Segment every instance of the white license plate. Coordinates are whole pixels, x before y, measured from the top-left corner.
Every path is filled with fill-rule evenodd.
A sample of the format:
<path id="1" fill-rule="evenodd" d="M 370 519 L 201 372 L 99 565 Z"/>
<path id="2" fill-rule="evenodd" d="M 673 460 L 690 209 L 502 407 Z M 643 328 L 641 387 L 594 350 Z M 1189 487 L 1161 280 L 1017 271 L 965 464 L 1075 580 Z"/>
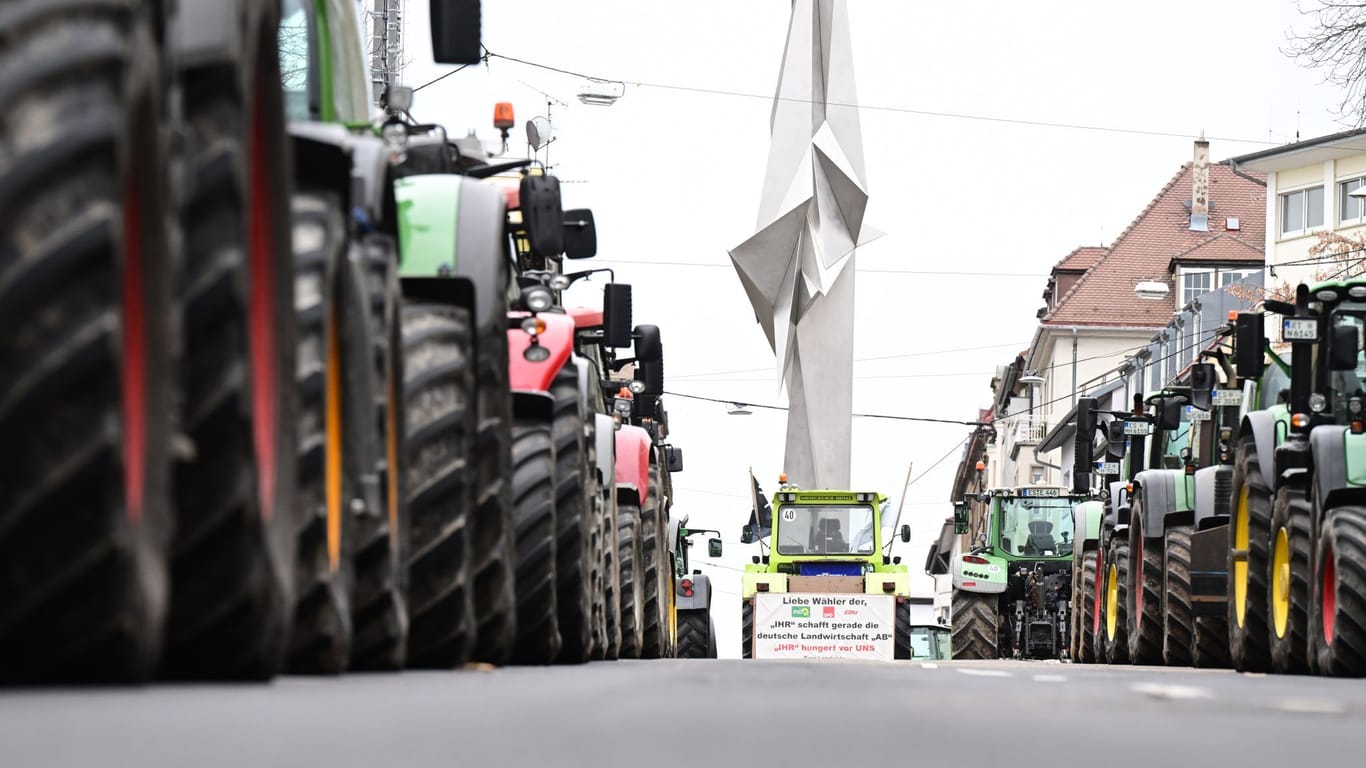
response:
<path id="1" fill-rule="evenodd" d="M 1120 464 L 1117 462 L 1107 462 L 1098 463 L 1098 473 L 1102 475 L 1120 475 Z"/>
<path id="2" fill-rule="evenodd" d="M 1243 401 L 1243 393 L 1239 390 L 1214 390 L 1211 399 L 1212 405 L 1217 406 L 1241 406 Z"/>
<path id="3" fill-rule="evenodd" d="M 1124 434 L 1134 436 L 1144 436 L 1151 435 L 1153 431 L 1153 425 L 1147 422 L 1139 421 L 1126 421 L 1124 424 Z"/>
<path id="4" fill-rule="evenodd" d="M 1211 416 L 1210 412 L 1206 410 L 1200 410 L 1191 405 L 1184 406 L 1186 419 L 1189 421 L 1206 421 L 1210 420 Z"/>
<path id="5" fill-rule="evenodd" d="M 1282 323 L 1283 341 L 1315 341 L 1318 337 L 1318 318 L 1284 318 Z"/>

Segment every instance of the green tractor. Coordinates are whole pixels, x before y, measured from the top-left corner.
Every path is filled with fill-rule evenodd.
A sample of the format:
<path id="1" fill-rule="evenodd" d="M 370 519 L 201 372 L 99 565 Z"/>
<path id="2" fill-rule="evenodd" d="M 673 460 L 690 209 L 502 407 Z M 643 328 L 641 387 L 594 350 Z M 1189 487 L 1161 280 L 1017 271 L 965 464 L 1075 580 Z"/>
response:
<path id="1" fill-rule="evenodd" d="M 1298 286 L 1294 304 L 1267 300 L 1264 308 L 1279 317 L 1283 341 L 1292 345 L 1287 420 L 1280 420 L 1280 409 L 1250 412 L 1240 427 L 1233 483 L 1236 506 L 1228 549 L 1231 652 L 1239 668 L 1349 676 L 1366 676 L 1366 635 L 1359 618 L 1366 614 L 1366 591 L 1357 575 L 1366 552 L 1366 422 L 1362 378 L 1366 373 L 1362 334 L 1366 324 L 1366 281 L 1350 280 Z M 1258 377 L 1265 362 L 1259 354 L 1238 357 L 1239 374 Z M 1251 337 L 1264 325 L 1249 322 Z"/>
<path id="2" fill-rule="evenodd" d="M 756 543 L 767 537 L 771 543 L 746 569 L 742 577 L 742 658 L 842 658 L 911 659 L 910 575 L 907 567 L 889 553 L 891 541 L 882 528 L 887 498 L 879 493 L 836 490 L 802 490 L 782 477 L 771 504 L 771 520 L 758 516 L 742 530 L 741 543 Z M 910 541 L 910 525 L 901 526 L 901 541 Z"/>
<path id="3" fill-rule="evenodd" d="M 952 563 L 952 656 L 956 659 L 1034 658 L 1065 658 L 1069 643 L 1074 536 L 1074 509 L 1091 498 L 1084 490 L 1070 493 L 1064 488 L 1037 486 L 984 491 L 977 498 L 988 505 L 984 531 L 980 531 L 971 549 Z"/>
<path id="4" fill-rule="evenodd" d="M 676 647 L 675 656 L 679 658 L 717 658 L 717 641 L 714 624 L 711 617 L 712 591 L 709 578 L 699 569 L 691 569 L 689 551 L 694 545 L 693 537 L 712 533 L 708 541 L 708 556 L 712 558 L 722 557 L 723 547 L 719 531 L 688 528 L 688 515 L 683 515 L 670 523 L 674 588 L 673 615 L 671 625 L 675 627 Z"/>

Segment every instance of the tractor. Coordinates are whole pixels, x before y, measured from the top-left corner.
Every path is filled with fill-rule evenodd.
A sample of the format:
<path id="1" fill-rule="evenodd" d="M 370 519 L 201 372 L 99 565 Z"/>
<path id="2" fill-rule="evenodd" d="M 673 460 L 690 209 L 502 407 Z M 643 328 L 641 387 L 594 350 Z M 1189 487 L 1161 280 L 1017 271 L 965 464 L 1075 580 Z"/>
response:
<path id="1" fill-rule="evenodd" d="M 907 567 L 889 553 L 891 542 L 881 526 L 886 510 L 886 497 L 879 493 L 841 490 L 803 490 L 783 476 L 771 502 L 772 518 L 745 524 L 740 542 L 761 544 L 761 554 L 755 555 L 742 576 L 742 658 L 811 658 L 911 659 L 910 575 Z M 899 534 L 902 542 L 910 541 L 910 526 L 902 525 Z"/>
<path id="2" fill-rule="evenodd" d="M 683 515 L 670 523 L 670 539 L 673 543 L 674 614 L 672 623 L 676 628 L 676 658 L 717 658 L 717 641 L 714 624 L 711 617 L 712 591 L 709 578 L 699 569 L 691 569 L 689 551 L 694 545 L 693 537 L 712 533 L 708 541 L 708 557 L 715 558 L 722 556 L 723 546 L 718 530 L 688 528 L 689 516 Z"/>
<path id="3" fill-rule="evenodd" d="M 976 500 L 987 504 L 986 524 L 969 551 L 960 555 L 952 564 L 952 657 L 958 659 L 1035 658 L 1065 658 L 1069 642 L 1074 541 L 1074 509 L 1091 498 L 1086 491 L 1069 492 L 1063 488 L 1044 486 L 983 490 Z"/>

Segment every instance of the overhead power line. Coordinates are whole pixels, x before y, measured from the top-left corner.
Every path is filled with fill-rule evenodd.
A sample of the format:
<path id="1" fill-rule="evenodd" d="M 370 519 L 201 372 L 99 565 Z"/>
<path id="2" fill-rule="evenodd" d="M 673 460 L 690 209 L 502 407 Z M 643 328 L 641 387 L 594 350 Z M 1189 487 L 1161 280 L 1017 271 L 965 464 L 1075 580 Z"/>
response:
<path id="1" fill-rule="evenodd" d="M 864 418 L 873 418 L 904 421 L 954 424 L 972 426 L 986 426 L 983 422 L 896 415 L 890 414 L 852 413 L 851 417 Z M 664 394 L 682 398 L 728 405 L 742 405 L 746 407 L 780 411 L 789 411 L 789 407 L 772 405 L 751 403 L 732 399 L 725 399 L 700 396 L 666 390 Z"/>
<path id="2" fill-rule="evenodd" d="M 888 105 L 856 104 L 822 101 L 827 106 L 852 108 L 864 111 L 879 111 L 929 117 L 1040 127 L 1156 137 L 1191 139 L 1192 133 L 1054 121 L 1036 120 L 988 115 L 930 110 Z M 730 90 L 634 80 L 626 78 L 597 76 L 496 53 L 486 50 L 486 59 L 496 58 L 536 68 L 583 79 L 620 83 L 639 87 L 732 97 L 774 100 L 774 95 Z M 1262 139 L 1249 139 L 1209 136 L 1209 140 L 1246 144 L 1273 145 L 1278 143 Z M 781 101 L 807 104 L 816 103 L 811 98 L 775 97 Z"/>

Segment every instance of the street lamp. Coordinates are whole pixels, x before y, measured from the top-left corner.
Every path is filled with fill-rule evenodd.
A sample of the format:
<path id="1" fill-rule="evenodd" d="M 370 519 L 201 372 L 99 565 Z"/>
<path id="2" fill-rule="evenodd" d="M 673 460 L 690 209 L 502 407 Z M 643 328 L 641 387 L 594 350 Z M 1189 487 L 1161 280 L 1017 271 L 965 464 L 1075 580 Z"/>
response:
<path id="1" fill-rule="evenodd" d="M 590 78 L 586 82 L 577 95 L 582 104 L 598 106 L 611 106 L 624 95 L 624 83 L 617 81 L 612 81 Z"/>
<path id="2" fill-rule="evenodd" d="M 747 404 L 736 402 L 729 404 L 728 415 L 736 416 L 751 415 L 752 411 L 747 406 Z"/>
<path id="3" fill-rule="evenodd" d="M 1140 282 L 1135 286 L 1134 291 L 1138 298 L 1149 300 L 1162 300 L 1167 298 L 1170 290 L 1165 281 L 1148 279 Z"/>

